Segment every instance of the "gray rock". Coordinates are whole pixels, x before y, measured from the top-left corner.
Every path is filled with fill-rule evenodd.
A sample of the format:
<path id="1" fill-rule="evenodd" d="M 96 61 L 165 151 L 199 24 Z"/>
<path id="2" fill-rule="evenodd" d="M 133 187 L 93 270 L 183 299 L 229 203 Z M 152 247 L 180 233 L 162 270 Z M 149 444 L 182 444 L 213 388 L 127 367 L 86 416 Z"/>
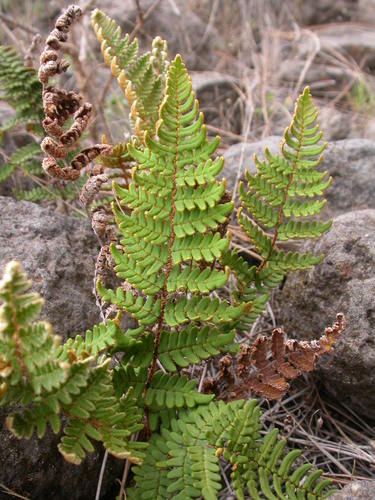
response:
<path id="1" fill-rule="evenodd" d="M 340 401 L 347 404 L 365 416 L 375 418 L 375 287 L 375 209 L 369 209 L 346 213 L 334 219 L 333 228 L 319 240 L 304 245 L 301 250 L 325 255 L 325 260 L 311 271 L 292 273 L 287 279 L 283 290 L 279 292 L 280 314 L 280 322 L 289 336 L 304 339 L 319 338 L 324 332 L 324 328 L 333 323 L 337 312 L 344 312 L 348 325 L 346 331 L 338 342 L 332 355 L 324 358 L 319 364 L 318 372 L 327 390 Z"/>
<path id="2" fill-rule="evenodd" d="M 14 259 L 20 261 L 24 269 L 33 281 L 33 289 L 41 294 L 46 300 L 42 316 L 54 326 L 54 332 L 62 335 L 65 339 L 89 328 L 100 321 L 98 311 L 92 291 L 95 262 L 98 249 L 98 244 L 88 221 L 56 214 L 54 210 L 27 202 L 16 202 L 12 198 L 0 197 L 0 209 L 2 216 L 0 222 L 0 271 L 7 261 Z M 18 440 L 5 429 L 3 415 L 7 413 L 3 409 L 0 414 L 0 483 L 17 492 L 31 498 L 78 499 L 94 498 L 103 455 L 103 451 L 92 453 L 80 467 L 66 463 L 56 447 L 60 438 L 49 431 L 41 441 L 34 436 L 31 440 Z M 107 466 L 102 491 L 107 493 L 113 485 L 114 479 L 121 476 L 122 461 L 110 459 Z"/>
<path id="3" fill-rule="evenodd" d="M 330 142 L 324 154 L 324 158 L 321 168 L 327 171 L 333 178 L 332 186 L 326 191 L 327 204 L 322 213 L 324 219 L 349 211 L 367 208 L 375 208 L 375 142 L 368 139 L 347 139 L 342 141 Z M 222 174 L 227 180 L 227 188 L 233 192 L 239 170 L 240 172 L 240 179 L 244 179 L 244 173 L 246 169 L 253 173 L 256 171 L 253 157 L 255 152 L 260 159 L 264 158 L 264 147 L 268 147 L 272 153 L 279 153 L 281 137 L 271 136 L 261 141 L 250 144 L 240 143 L 230 147 L 225 154 L 225 164 Z"/>
<path id="4" fill-rule="evenodd" d="M 15 492 L 33 500 L 47 499 L 60 500 L 85 500 L 94 498 L 100 472 L 101 464 L 104 453 L 102 449 L 89 455 L 83 463 L 79 466 L 67 463 L 57 449 L 59 438 L 49 430 L 41 441 L 33 436 L 30 440 L 19 440 L 10 433 L 1 422 L 0 429 L 1 450 L 0 455 L 0 483 Z M 114 488 L 112 499 L 118 491 L 118 487 L 115 483 L 116 478 L 120 478 L 124 462 L 109 456 L 106 467 L 101 490 L 103 495 L 110 492 Z M 11 498 L 2 494 L 0 488 L 0 498 Z"/>
<path id="5" fill-rule="evenodd" d="M 319 110 L 319 121 L 321 129 L 324 131 L 324 139 L 327 141 L 336 141 L 346 139 L 350 135 L 351 129 L 351 117 L 348 113 L 344 113 L 332 107 L 327 106 Z"/>
<path id="6" fill-rule="evenodd" d="M 338 493 L 332 496 L 330 500 L 373 500 L 375 496 L 375 480 L 364 480 L 362 481 L 354 481 L 348 484 Z"/>
<path id="7" fill-rule="evenodd" d="M 329 144 L 324 154 L 324 159 L 322 168 L 328 171 L 333 178 L 333 182 L 331 188 L 326 192 L 327 204 L 324 210 L 326 215 L 334 216 L 348 211 L 369 208 L 375 208 L 375 142 L 367 139 L 349 139 L 330 143 Z"/>
<path id="8" fill-rule="evenodd" d="M 332 22 L 337 22 L 351 20 L 358 10 L 359 2 L 358 0 L 338 0 L 334 2 L 330 0 L 319 0 L 311 4 L 308 2 L 297 2 L 293 1 L 288 3 L 295 4 L 296 9 L 295 13 L 298 20 L 304 24 L 318 24 Z"/>
<path id="9" fill-rule="evenodd" d="M 98 248 L 98 243 L 88 221 L 57 214 L 52 208 L 45 208 L 33 203 L 16 201 L 8 197 L 0 197 L 0 211 L 2 215 L 0 221 L 0 267 L 1 275 L 4 265 L 11 260 L 19 260 L 32 282 L 34 290 L 41 294 L 45 301 L 42 317 L 48 320 L 53 326 L 54 332 L 66 338 L 83 332 L 100 321 L 98 310 L 92 290 L 95 264 Z"/>

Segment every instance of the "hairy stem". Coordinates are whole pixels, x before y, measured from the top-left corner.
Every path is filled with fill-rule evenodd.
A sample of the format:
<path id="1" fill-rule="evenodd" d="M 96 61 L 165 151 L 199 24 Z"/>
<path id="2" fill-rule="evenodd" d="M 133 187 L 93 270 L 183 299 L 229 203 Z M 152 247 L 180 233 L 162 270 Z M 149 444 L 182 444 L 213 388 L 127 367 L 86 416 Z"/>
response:
<path id="1" fill-rule="evenodd" d="M 165 272 L 165 276 L 163 288 L 161 296 L 161 310 L 155 333 L 154 342 L 153 358 L 150 367 L 149 367 L 147 379 L 143 395 L 144 403 L 146 397 L 147 391 L 150 386 L 152 378 L 155 372 L 157 364 L 159 347 L 161 334 L 164 320 L 164 316 L 168 293 L 167 287 L 168 279 L 173 267 L 172 249 L 175 239 L 174 222 L 176 210 L 175 199 L 177 188 L 176 178 L 178 166 L 177 167 L 178 157 L 179 133 L 180 102 L 178 102 L 177 125 L 174 161 L 173 182 L 173 189 L 171 195 L 171 207 L 170 222 L 171 232 L 168 244 L 168 260 Z M 146 432 L 147 436 L 150 436 L 149 417 L 149 413 L 145 402 Z M 178 86 L 177 84 L 176 94 L 178 95 Z"/>

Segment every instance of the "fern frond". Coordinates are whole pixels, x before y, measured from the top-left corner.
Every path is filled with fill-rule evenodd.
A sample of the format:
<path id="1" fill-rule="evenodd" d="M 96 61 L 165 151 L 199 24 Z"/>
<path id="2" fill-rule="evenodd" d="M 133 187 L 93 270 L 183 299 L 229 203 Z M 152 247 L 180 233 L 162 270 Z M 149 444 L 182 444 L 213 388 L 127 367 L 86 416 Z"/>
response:
<path id="1" fill-rule="evenodd" d="M 322 471 L 310 472 L 312 466 L 308 464 L 292 467 L 302 452 L 297 449 L 285 454 L 286 440 L 278 441 L 278 428 L 261 437 L 261 413 L 258 402 L 254 400 L 247 401 L 239 400 L 226 404 L 221 401 L 180 413 L 179 418 L 171 421 L 169 427 L 162 427 L 160 435 L 151 439 L 144 463 L 134 469 L 136 486 L 131 492 L 132 498 L 149 498 L 157 493 L 157 498 L 176 498 L 189 500 L 202 496 L 206 499 L 217 499 L 221 486 L 219 463 L 220 455 L 232 464 L 232 478 L 234 488 L 239 499 L 244 499 L 246 494 L 255 499 L 265 498 L 276 499 L 295 498 L 310 500 L 328 496 L 330 492 L 325 489 L 331 484 L 328 480 L 319 481 Z M 164 488 L 156 490 L 162 480 Z"/>
<path id="2" fill-rule="evenodd" d="M 35 166 L 35 158 L 41 155 L 40 145 L 36 142 L 33 142 L 16 150 L 13 154 L 9 157 L 8 162 L 0 167 L 0 182 L 4 181 L 14 173 L 16 169 L 20 168 L 24 170 L 26 174 L 31 173 L 29 167 L 31 164 L 33 169 Z"/>
<path id="3" fill-rule="evenodd" d="M 284 241 L 294 239 L 314 238 L 320 236 L 330 228 L 332 221 L 324 223 L 312 218 L 318 215 L 326 203 L 324 199 L 307 199 L 322 196 L 331 182 L 331 178 L 325 180 L 327 173 L 314 170 L 322 162 L 322 154 L 327 144 L 319 144 L 322 135 L 316 122 L 318 112 L 313 103 L 308 86 L 297 101 L 291 125 L 286 129 L 281 147 L 282 157 L 272 155 L 266 149 L 266 161 L 260 162 L 255 156 L 255 161 L 258 172 L 254 175 L 246 173 L 248 190 L 241 183 L 240 196 L 243 207 L 249 211 L 251 220 L 244 215 L 241 209 L 239 213 L 239 223 L 264 259 L 261 268 L 266 267 L 272 258 L 274 271 L 278 262 L 283 262 L 283 272 L 294 267 L 290 260 L 290 266 L 286 263 L 289 259 L 278 259 L 277 240 Z M 302 257 L 304 267 L 313 266 L 318 262 L 310 257 Z M 266 234 L 259 225 L 273 230 L 273 234 Z M 305 223 L 301 219 L 305 217 L 309 218 Z"/>
<path id="4" fill-rule="evenodd" d="M 43 109 L 41 97 L 42 91 L 42 86 L 38 79 L 36 71 L 33 68 L 25 67 L 21 57 L 13 47 L 9 46 L 0 45 L 0 99 L 6 101 L 16 112 L 15 117 L 7 125 L 3 124 L 1 132 L 8 130 L 20 124 L 40 125 L 43 118 Z"/>
<path id="5" fill-rule="evenodd" d="M 116 341 L 120 335 L 119 327 L 115 321 L 108 320 L 106 324 L 102 323 L 93 327 L 93 330 L 87 330 L 84 339 L 81 335 L 77 335 L 74 339 L 71 338 L 66 341 L 63 346 L 60 346 L 57 353 L 58 358 L 62 360 L 83 360 L 89 357 L 96 357 L 101 353 L 109 350 L 116 345 Z"/>
<path id="6" fill-rule="evenodd" d="M 225 183 L 216 181 L 214 176 L 223 165 L 222 159 L 211 161 L 210 156 L 216 149 L 218 141 L 208 142 L 206 129 L 192 90 L 191 80 L 181 59 L 178 55 L 169 67 L 165 100 L 162 104 L 155 139 L 147 133 L 144 147 L 135 144 L 129 145 L 129 150 L 137 165 L 133 174 L 133 183 L 127 188 L 115 186 L 117 196 L 121 204 L 129 208 L 131 213 L 121 211 L 114 206 L 116 221 L 120 229 L 122 250 L 112 246 L 112 252 L 116 265 L 115 269 L 119 277 L 125 280 L 133 289 L 141 291 L 148 299 L 139 296 L 136 300 L 130 291 L 106 291 L 99 285 L 102 298 L 122 307 L 136 317 L 142 325 L 156 324 L 160 312 L 169 327 L 190 321 L 229 322 L 240 315 L 245 305 L 232 306 L 218 299 L 202 298 L 201 294 L 206 294 L 225 285 L 229 277 L 229 267 L 223 271 L 209 268 L 200 269 L 193 261 L 204 260 L 210 262 L 219 257 L 229 243 L 229 238 L 222 237 L 217 227 L 225 222 L 233 207 L 231 202 L 221 203 L 225 189 Z M 178 291 L 188 291 L 192 293 L 191 299 L 176 300 L 168 295 Z M 186 189 L 186 183 L 180 181 L 188 175 L 192 180 Z M 163 301 L 153 299 L 154 296 L 164 296 Z"/>
<path id="7" fill-rule="evenodd" d="M 66 460 L 78 464 L 93 448 L 92 439 L 101 441 L 110 453 L 120 458 L 125 458 L 134 463 L 141 463 L 144 455 L 145 443 L 130 442 L 131 435 L 143 428 L 141 413 L 130 387 L 117 399 L 112 379 L 112 372 L 109 368 L 110 359 L 102 356 L 99 363 L 95 365 L 95 359 L 114 345 L 120 334 L 117 324 L 111 321 L 86 333 L 85 341 L 80 336 L 61 347 L 58 338 L 52 335 L 50 325 L 44 322 L 33 322 L 40 312 L 43 302 L 37 294 L 27 292 L 31 284 L 22 272 L 18 263 L 12 262 L 6 265 L 4 276 L 0 283 L 0 298 L 3 303 L 0 309 L 0 367 L 1 405 L 7 404 L 12 406 L 21 403 L 22 407 L 16 414 L 7 417 L 7 427 L 18 437 L 30 438 L 35 430 L 42 438 L 49 423 L 55 433 L 59 432 L 62 411 L 68 420 L 59 448 Z"/>
<path id="8" fill-rule="evenodd" d="M 158 36 L 152 43 L 152 52 L 138 56 L 138 42 L 135 38 L 132 42 L 129 36 L 121 37 L 121 28 L 117 26 L 115 21 L 111 19 L 99 10 L 95 9 L 92 15 L 92 24 L 97 37 L 100 43 L 105 62 L 111 69 L 112 73 L 122 88 L 129 103 L 131 111 L 131 116 L 134 121 L 136 134 L 140 140 L 144 141 L 146 131 L 152 134 L 155 132 L 156 123 L 159 117 L 158 112 L 162 100 L 164 87 L 163 81 L 167 70 L 167 43 Z"/>
<path id="9" fill-rule="evenodd" d="M 220 352 L 236 351 L 236 345 L 234 344 L 235 330 L 225 333 L 221 333 L 218 329 L 205 326 L 200 329 L 196 327 L 188 327 L 179 332 L 176 331 L 170 332 L 163 331 L 161 334 L 159 348 L 159 359 L 165 369 L 171 372 L 177 371 L 178 367 L 186 367 L 192 364 L 198 364 L 203 359 L 220 354 Z M 147 334 L 125 352 L 123 360 L 129 360 L 134 367 L 148 367 L 152 360 L 154 345 L 152 334 Z"/>
<path id="10" fill-rule="evenodd" d="M 205 404 L 212 400 L 213 395 L 198 393 L 195 389 L 196 383 L 194 380 L 190 380 L 185 376 L 169 375 L 159 371 L 154 374 L 146 394 L 145 401 L 146 405 L 155 411 L 156 410 L 187 407 L 191 408 L 199 404 Z M 131 387 L 133 387 L 135 397 L 142 397 L 147 378 L 147 369 L 140 368 L 137 372 L 129 365 L 124 365 L 115 371 L 115 383 L 117 394 L 120 395 Z M 140 400 L 139 404 L 142 404 Z"/>
<path id="11" fill-rule="evenodd" d="M 309 239 L 321 236 L 331 227 L 332 221 L 322 222 L 316 218 L 327 202 L 322 196 L 331 183 L 331 178 L 327 178 L 327 173 L 316 170 L 323 158 L 322 153 L 327 145 L 319 143 L 322 135 L 316 122 L 318 113 L 313 103 L 308 86 L 297 101 L 291 125 L 286 129 L 281 147 L 281 156 L 273 155 L 266 149 L 265 153 L 266 159 L 262 162 L 255 156 L 257 173 L 253 175 L 246 171 L 247 189 L 242 182 L 238 188 L 242 205 L 238 212 L 239 224 L 262 259 L 260 266 L 245 271 L 245 266 L 241 264 L 242 285 L 238 286 L 235 294 L 238 301 L 248 300 L 250 295 L 257 296 L 259 313 L 266 297 L 265 290 L 279 285 L 288 271 L 310 268 L 322 261 L 323 256 L 314 256 L 310 253 L 302 254 L 295 252 L 285 253 L 278 248 L 277 241 L 287 241 L 293 239 Z M 243 319 L 242 325 L 249 327 L 256 318 L 254 306 Z M 253 284 L 245 281 L 246 275 L 252 277 Z"/>

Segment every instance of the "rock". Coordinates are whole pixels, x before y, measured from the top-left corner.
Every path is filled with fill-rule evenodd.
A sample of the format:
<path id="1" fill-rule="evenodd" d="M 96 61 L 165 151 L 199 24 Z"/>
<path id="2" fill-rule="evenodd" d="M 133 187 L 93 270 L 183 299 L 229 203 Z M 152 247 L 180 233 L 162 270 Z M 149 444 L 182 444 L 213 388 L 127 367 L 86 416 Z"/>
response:
<path id="1" fill-rule="evenodd" d="M 332 107 L 328 106 L 321 109 L 319 113 L 319 121 L 321 129 L 324 131 L 324 140 L 329 141 L 336 141 L 346 139 L 350 135 L 351 129 L 351 117 L 349 113 L 344 113 Z"/>
<path id="2" fill-rule="evenodd" d="M 322 166 L 333 178 L 332 186 L 326 191 L 327 205 L 324 209 L 325 216 L 335 216 L 351 210 L 355 210 L 369 208 L 375 208 L 375 170 L 374 166 L 375 158 L 375 142 L 367 139 L 349 139 L 330 143 L 329 144 L 324 154 L 324 160 Z"/>
<path id="3" fill-rule="evenodd" d="M 313 4 L 306 2 L 292 2 L 290 3 L 297 4 L 296 15 L 298 21 L 305 25 L 326 23 L 331 22 L 337 22 L 351 20 L 358 10 L 359 0 L 337 0 L 333 2 L 330 0 L 319 0 Z"/>
<path id="4" fill-rule="evenodd" d="M 7 197 L 0 197 L 0 211 L 2 215 L 0 222 L 0 267 L 1 275 L 4 265 L 11 260 L 19 260 L 29 277 L 33 282 L 33 289 L 42 295 L 45 300 L 42 316 L 52 324 L 55 332 L 66 338 L 83 332 L 100 321 L 98 310 L 92 290 L 95 264 L 98 248 L 98 243 L 88 221 L 56 214 L 52 208 L 44 208 L 34 203 L 17 201 Z"/>
<path id="5" fill-rule="evenodd" d="M 28 440 L 19 440 L 10 433 L 1 422 L 0 433 L 1 446 L 0 457 L 1 466 L 0 471 L 0 483 L 15 492 L 33 500 L 45 499 L 64 500 L 83 500 L 94 498 L 104 452 L 100 450 L 88 455 L 85 461 L 79 466 L 67 463 L 57 449 L 59 439 L 49 429 L 43 439 L 39 440 L 35 436 Z M 103 495 L 110 492 L 114 488 L 118 489 L 115 484 L 115 479 L 120 478 L 124 462 L 109 456 L 106 467 L 101 491 Z M 0 488 L 0 498 L 9 498 L 1 495 L 2 488 Z"/>
<path id="6" fill-rule="evenodd" d="M 313 31 L 319 38 L 321 51 L 330 52 L 337 52 L 345 54 L 349 54 L 358 62 L 366 57 L 366 64 L 373 67 L 375 60 L 374 52 L 375 50 L 375 34 L 372 25 L 352 23 L 344 23 L 340 24 L 324 24 L 313 29 Z"/>
<path id="7" fill-rule="evenodd" d="M 15 201 L 11 198 L 0 197 L 0 209 L 2 216 L 0 222 L 0 269 L 1 273 L 6 262 L 13 259 L 20 261 L 24 269 L 33 281 L 33 289 L 42 295 L 45 301 L 42 317 L 52 323 L 55 333 L 61 334 L 65 339 L 89 328 L 100 321 L 98 311 L 92 291 L 95 262 L 98 249 L 98 244 L 88 221 L 57 214 L 52 208 L 45 208 L 33 203 Z M 19 440 L 5 429 L 4 420 L 5 410 L 0 410 L 0 482 L 12 490 L 33 499 L 47 498 L 60 499 L 81 499 L 94 498 L 104 450 L 89 455 L 82 465 L 76 466 L 67 463 L 57 449 L 59 438 L 49 431 L 43 439 Z M 114 480 L 122 475 L 123 462 L 111 457 L 107 463 L 102 490 L 104 495 L 114 486 Z"/>
<path id="8" fill-rule="evenodd" d="M 332 496 L 330 500 L 373 500 L 375 493 L 375 480 L 363 480 L 361 481 L 354 481 L 348 484 L 338 493 Z"/>
<path id="9" fill-rule="evenodd" d="M 319 364 L 318 373 L 324 385 L 330 393 L 340 401 L 349 405 L 355 410 L 369 418 L 375 418 L 375 299 L 375 209 L 369 209 L 346 213 L 335 218 L 332 229 L 319 240 L 304 245 L 301 250 L 325 255 L 325 260 L 310 271 L 293 273 L 288 276 L 283 290 L 279 292 L 280 314 L 280 321 L 288 335 L 301 339 L 319 338 L 324 332 L 324 328 L 333 323 L 337 312 L 344 312 L 348 323 L 347 330 L 337 344 L 332 354 L 324 357 Z"/>
<path id="10" fill-rule="evenodd" d="M 368 139 L 347 139 L 342 141 L 330 142 L 324 154 L 322 169 L 326 170 L 333 178 L 332 186 L 326 191 L 327 204 L 322 213 L 323 218 L 328 218 L 348 211 L 369 208 L 375 208 L 375 142 Z M 279 145 L 282 137 L 271 136 L 263 140 L 250 144 L 240 143 L 230 147 L 225 154 L 225 164 L 222 174 L 227 180 L 227 188 L 233 192 L 239 168 L 242 173 L 239 178 L 244 180 L 244 173 L 246 169 L 253 173 L 255 172 L 255 166 L 253 156 L 255 152 L 260 159 L 264 159 L 264 149 L 266 145 L 274 155 L 280 151 Z"/>

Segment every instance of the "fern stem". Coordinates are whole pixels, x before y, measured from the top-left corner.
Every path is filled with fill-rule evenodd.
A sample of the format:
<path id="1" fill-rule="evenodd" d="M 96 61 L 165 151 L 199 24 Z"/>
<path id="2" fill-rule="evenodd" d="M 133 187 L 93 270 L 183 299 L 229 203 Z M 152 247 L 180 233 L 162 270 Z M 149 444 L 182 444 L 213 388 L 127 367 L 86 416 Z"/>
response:
<path id="1" fill-rule="evenodd" d="M 175 198 L 177 191 L 176 177 L 178 169 L 178 159 L 179 133 L 180 127 L 179 120 L 181 115 L 180 108 L 181 104 L 178 100 L 177 107 L 177 122 L 175 147 L 174 162 L 174 168 L 172 181 L 173 183 L 173 189 L 171 195 L 171 207 L 170 222 L 171 232 L 168 244 L 168 260 L 165 275 L 164 283 L 161 298 L 161 307 L 159 319 L 156 329 L 154 340 L 154 349 L 152 361 L 149 369 L 145 388 L 143 393 L 143 397 L 145 404 L 145 415 L 146 419 L 145 426 L 147 436 L 150 436 L 149 416 L 145 401 L 148 388 L 150 387 L 151 381 L 156 369 L 159 351 L 159 346 L 164 319 L 165 309 L 167 301 L 168 291 L 168 278 L 172 271 L 173 264 L 172 249 L 175 239 L 174 222 L 176 211 Z M 178 96 L 178 82 L 176 85 L 176 93 Z"/>

